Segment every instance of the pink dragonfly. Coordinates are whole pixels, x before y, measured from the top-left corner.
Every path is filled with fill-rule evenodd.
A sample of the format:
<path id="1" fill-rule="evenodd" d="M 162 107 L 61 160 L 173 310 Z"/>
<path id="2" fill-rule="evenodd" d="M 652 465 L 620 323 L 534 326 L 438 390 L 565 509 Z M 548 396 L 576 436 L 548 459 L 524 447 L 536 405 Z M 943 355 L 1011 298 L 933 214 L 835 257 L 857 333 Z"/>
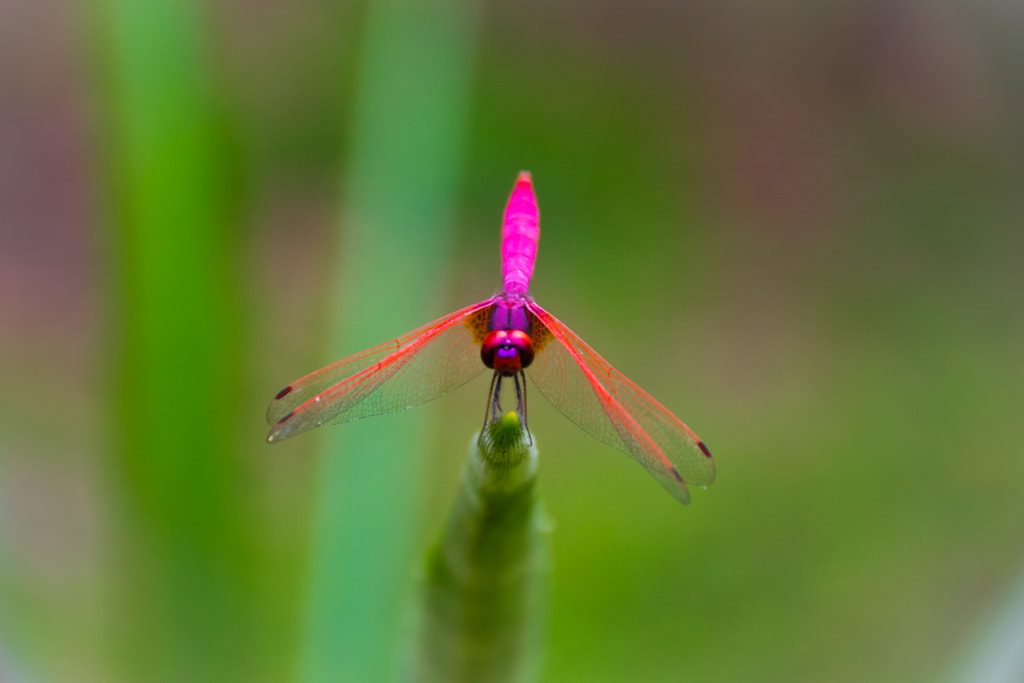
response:
<path id="1" fill-rule="evenodd" d="M 515 386 L 519 418 L 526 427 L 526 375 L 555 408 L 591 436 L 626 453 L 644 466 L 664 488 L 685 505 L 690 501 L 687 484 L 707 486 L 715 479 L 715 466 L 708 448 L 682 421 L 610 365 L 567 326 L 537 304 L 528 294 L 539 238 L 539 215 L 530 174 L 522 171 L 506 206 L 502 235 L 503 288 L 500 294 L 452 313 L 392 341 L 348 357 L 291 383 L 277 394 L 268 409 L 269 442 L 275 443 L 313 428 L 411 408 L 437 398 L 473 379 L 487 368 L 493 372 L 485 420 L 497 421 L 502 413 L 500 402 L 502 382 L 511 379 Z"/>

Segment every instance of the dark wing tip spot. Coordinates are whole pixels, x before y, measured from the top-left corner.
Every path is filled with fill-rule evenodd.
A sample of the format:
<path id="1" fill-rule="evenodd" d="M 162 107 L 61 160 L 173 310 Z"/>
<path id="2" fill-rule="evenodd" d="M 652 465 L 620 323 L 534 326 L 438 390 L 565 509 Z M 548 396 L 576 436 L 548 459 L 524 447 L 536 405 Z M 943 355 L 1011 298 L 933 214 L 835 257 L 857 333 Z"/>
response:
<path id="1" fill-rule="evenodd" d="M 709 458 L 713 457 L 712 456 L 709 450 L 703 441 L 698 441 L 698 445 L 705 455 Z"/>
<path id="2" fill-rule="evenodd" d="M 672 468 L 671 466 L 671 471 L 677 481 L 682 484 L 685 483 L 683 479 L 674 466 Z"/>
<path id="3" fill-rule="evenodd" d="M 293 417 L 296 411 L 293 410 L 276 422 L 267 437 L 267 443 L 275 443 L 281 440 L 280 435 L 283 425 Z M 287 438 L 287 433 L 286 436 L 282 438 Z"/>
<path id="4" fill-rule="evenodd" d="M 275 400 L 279 400 L 288 394 L 292 391 L 292 386 L 290 385 L 283 389 L 275 396 Z"/>

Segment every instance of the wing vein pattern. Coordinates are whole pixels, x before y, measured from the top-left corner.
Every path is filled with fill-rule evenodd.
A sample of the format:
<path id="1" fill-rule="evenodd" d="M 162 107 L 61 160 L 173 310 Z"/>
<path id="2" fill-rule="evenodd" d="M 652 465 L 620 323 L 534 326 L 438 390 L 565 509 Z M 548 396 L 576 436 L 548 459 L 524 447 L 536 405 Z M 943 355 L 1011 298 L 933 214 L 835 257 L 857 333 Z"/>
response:
<path id="1" fill-rule="evenodd" d="M 696 434 L 667 409 L 614 368 L 563 323 L 531 301 L 527 306 L 531 314 L 531 333 L 537 353 L 527 373 L 539 390 L 555 408 L 582 429 L 597 439 L 625 453 L 643 465 L 666 490 L 683 503 L 689 500 L 686 484 L 706 486 L 714 482 L 715 466 L 710 454 Z"/>
<path id="2" fill-rule="evenodd" d="M 281 391 L 268 407 L 267 420 L 272 427 L 267 440 L 275 442 L 325 424 L 336 424 L 411 408 L 437 398 L 466 383 L 485 369 L 479 354 L 479 330 L 485 328 L 494 299 L 488 299 L 436 320 L 394 340 L 346 358 L 297 380 Z"/>

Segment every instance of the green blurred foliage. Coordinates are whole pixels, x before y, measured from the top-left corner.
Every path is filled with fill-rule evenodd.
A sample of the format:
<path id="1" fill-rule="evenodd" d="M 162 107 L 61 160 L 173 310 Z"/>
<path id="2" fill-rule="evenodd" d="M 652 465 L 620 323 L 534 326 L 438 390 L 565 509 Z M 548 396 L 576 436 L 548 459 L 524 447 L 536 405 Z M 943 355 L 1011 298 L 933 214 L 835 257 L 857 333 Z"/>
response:
<path id="1" fill-rule="evenodd" d="M 1019 10 L 1010 3 L 741 3 L 600 2 L 488 5 L 479 30 L 462 136 L 461 183 L 448 259 L 426 265 L 446 299 L 382 334 L 383 342 L 498 288 L 500 211 L 517 170 L 532 170 L 543 217 L 533 296 L 703 436 L 717 457 L 718 481 L 682 509 L 628 459 L 583 435 L 532 393 L 530 426 L 538 436 L 545 497 L 555 522 L 552 608 L 544 681 L 934 680 L 953 670 L 1024 570 L 1024 462 L 1019 425 L 1024 393 L 1021 245 L 1024 57 Z M 265 404 L 284 383 L 359 348 L 329 349 L 331 335 L 357 338 L 360 319 L 337 333 L 337 254 L 347 249 L 339 175 L 352 166 L 365 6 L 322 2 L 190 4 L 185 25 L 149 15 L 117 39 L 93 11 L 14 0 L 0 5 L 0 143 L 14 162 L 0 166 L 0 347 L 6 388 L 0 399 L 0 661 L 40 681 L 107 681 L 125 670 L 114 653 L 127 648 L 176 679 L 288 680 L 299 668 L 315 543 L 316 435 L 273 452 L 263 446 Z M 481 380 L 438 402 L 426 432 L 409 535 L 421 549 L 435 536 L 455 491 L 466 436 L 478 428 L 487 384 Z M 109 116 L 124 96 L 113 73 L 139 76 L 120 39 L 166 68 L 138 86 L 158 121 L 187 109 L 202 122 L 141 169 L 130 160 L 145 151 L 144 131 Z M 416 417 L 401 413 L 351 427 L 388 433 Z M 363 257 L 368 268 L 396 269 L 383 247 Z M 195 662 L 175 658 L 195 638 Z"/>

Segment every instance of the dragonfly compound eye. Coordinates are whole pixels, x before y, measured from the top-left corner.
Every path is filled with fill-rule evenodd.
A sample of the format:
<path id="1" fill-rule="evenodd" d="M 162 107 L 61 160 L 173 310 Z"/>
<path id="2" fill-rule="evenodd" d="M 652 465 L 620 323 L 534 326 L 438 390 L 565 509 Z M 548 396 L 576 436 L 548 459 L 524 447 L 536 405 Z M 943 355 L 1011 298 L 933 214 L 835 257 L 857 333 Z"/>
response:
<path id="1" fill-rule="evenodd" d="M 534 357 L 532 341 L 526 333 L 518 330 L 495 330 L 488 333 L 481 347 L 481 358 L 486 366 L 493 369 L 506 376 L 514 375 L 522 369 L 530 365 Z"/>
<path id="2" fill-rule="evenodd" d="M 508 336 L 509 343 L 517 349 L 522 368 L 528 367 L 532 362 L 534 358 L 534 349 L 532 340 L 528 334 L 519 330 L 511 330 Z"/>

